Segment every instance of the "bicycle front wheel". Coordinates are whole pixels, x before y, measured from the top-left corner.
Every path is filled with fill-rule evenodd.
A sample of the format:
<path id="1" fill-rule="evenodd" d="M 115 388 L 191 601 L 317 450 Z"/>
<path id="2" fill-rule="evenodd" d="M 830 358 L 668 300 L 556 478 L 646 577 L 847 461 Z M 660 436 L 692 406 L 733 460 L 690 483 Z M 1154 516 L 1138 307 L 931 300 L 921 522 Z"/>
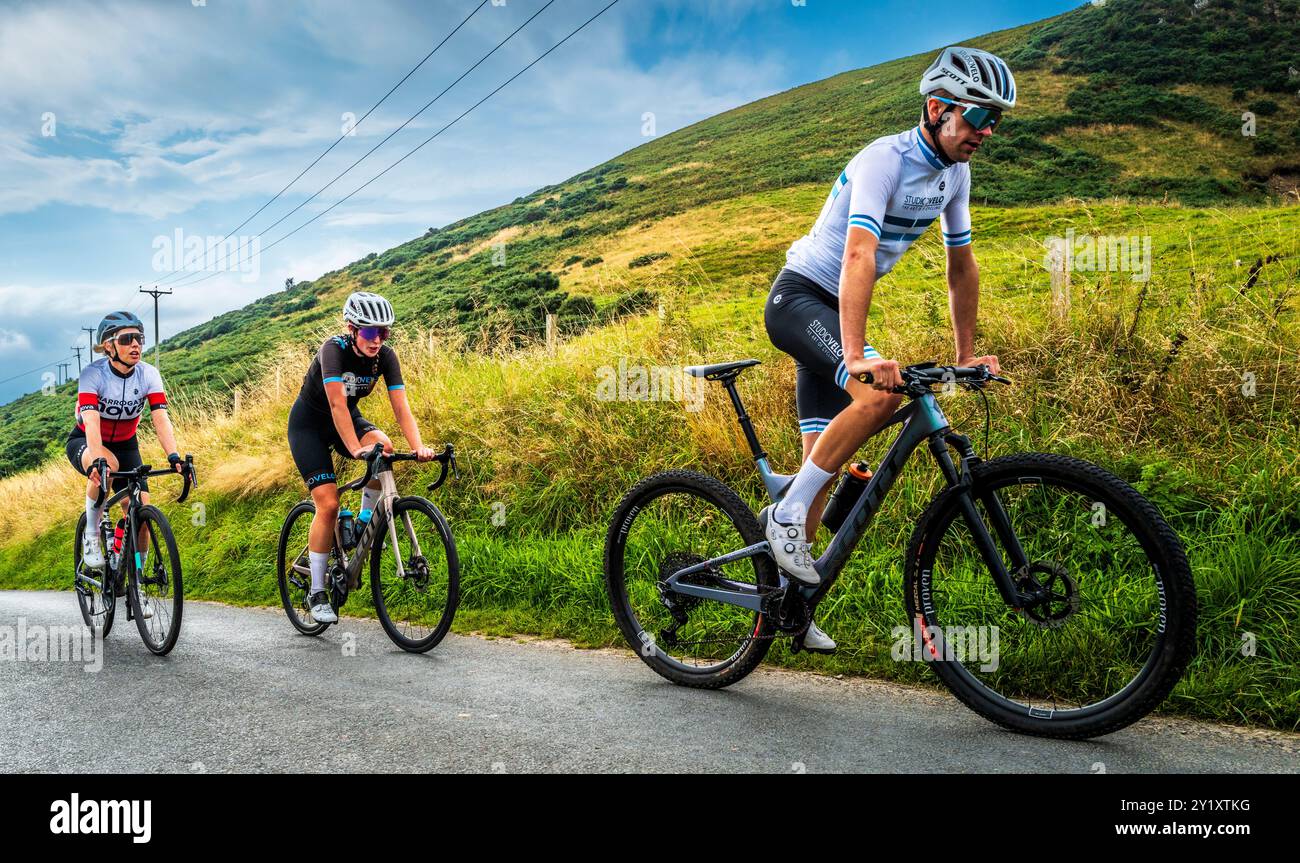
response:
<path id="1" fill-rule="evenodd" d="M 456 546 L 447 522 L 436 506 L 425 498 L 411 496 L 398 499 L 393 503 L 393 519 L 375 539 L 371 555 L 371 581 L 373 602 L 379 619 L 390 638 L 405 651 L 420 653 L 427 652 L 439 643 L 450 629 L 459 600 L 459 561 Z"/>
<path id="2" fill-rule="evenodd" d="M 1114 732 L 1143 717 L 1170 694 L 1194 654 L 1197 606 L 1190 568 L 1179 539 L 1154 506 L 1121 479 L 1088 462 L 1062 456 L 1028 453 L 997 458 L 972 468 L 970 494 L 1018 589 L 1041 597 L 1023 608 L 1010 608 L 997 589 L 961 510 L 961 488 L 944 491 L 931 503 L 914 532 L 906 558 L 907 606 L 913 625 L 914 655 L 928 662 L 949 689 L 972 710 L 1005 727 L 1041 736 L 1081 739 Z"/>
<path id="3" fill-rule="evenodd" d="M 115 617 L 116 597 L 113 587 L 113 578 L 104 572 L 85 569 L 82 564 L 82 545 L 86 522 L 84 511 L 79 518 L 74 539 L 74 588 L 84 623 L 91 628 L 101 627 L 104 638 L 108 635 Z"/>
<path id="4" fill-rule="evenodd" d="M 713 477 L 688 471 L 669 471 L 649 477 L 631 489 L 616 508 L 607 536 L 604 559 L 606 588 L 617 623 L 625 638 L 651 668 L 674 683 L 699 688 L 721 688 L 742 679 L 763 661 L 776 628 L 767 615 L 740 606 L 684 595 L 668 588 L 667 579 L 680 570 L 734 552 L 763 541 L 763 533 L 750 507 L 731 489 Z M 777 589 L 778 580 L 774 563 L 766 553 L 706 569 L 687 577 L 695 584 L 729 590 L 741 585 L 759 593 Z"/>
<path id="5" fill-rule="evenodd" d="M 183 580 L 178 548 L 169 524 L 162 512 L 152 505 L 144 505 L 137 511 L 137 541 L 131 545 L 135 553 L 122 562 L 127 568 L 128 584 L 127 595 L 141 636 L 148 649 L 156 655 L 165 655 L 173 649 L 179 636 L 183 607 Z"/>

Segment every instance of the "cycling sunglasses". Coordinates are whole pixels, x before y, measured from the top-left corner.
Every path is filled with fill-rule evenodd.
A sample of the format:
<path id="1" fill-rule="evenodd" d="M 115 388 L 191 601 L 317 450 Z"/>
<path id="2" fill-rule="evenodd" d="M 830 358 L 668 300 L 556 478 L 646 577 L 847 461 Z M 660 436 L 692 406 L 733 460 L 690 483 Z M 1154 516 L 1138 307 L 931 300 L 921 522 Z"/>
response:
<path id="1" fill-rule="evenodd" d="M 952 100 L 937 96 L 930 96 L 943 103 L 963 108 L 962 116 L 965 121 L 978 131 L 993 130 L 1000 124 L 1003 115 L 1001 110 Z"/>
<path id="2" fill-rule="evenodd" d="M 386 341 L 390 336 L 391 330 L 387 327 L 354 327 L 355 332 L 361 337 L 369 341 L 377 340 Z"/>
<path id="3" fill-rule="evenodd" d="M 143 346 L 145 342 L 145 337 L 143 333 L 124 333 L 114 337 L 114 342 L 120 346 L 129 346 L 133 344 L 138 343 Z"/>

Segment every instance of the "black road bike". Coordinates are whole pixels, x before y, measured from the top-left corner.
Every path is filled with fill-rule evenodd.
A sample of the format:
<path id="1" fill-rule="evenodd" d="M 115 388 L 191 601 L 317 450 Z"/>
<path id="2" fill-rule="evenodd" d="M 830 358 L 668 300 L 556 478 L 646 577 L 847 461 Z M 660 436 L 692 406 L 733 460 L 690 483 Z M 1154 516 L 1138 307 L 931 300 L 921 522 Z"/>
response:
<path id="1" fill-rule="evenodd" d="M 992 382 L 1010 383 L 984 368 L 942 367 L 929 363 L 903 369 L 905 404 L 890 421 L 899 433 L 817 562 L 821 583 L 814 587 L 786 577 L 774 563 L 758 517 L 736 492 L 712 476 L 677 469 L 642 479 L 617 505 L 607 535 L 604 564 L 607 591 L 620 631 L 651 668 L 674 683 L 701 688 L 721 688 L 742 679 L 762 661 L 775 638 L 787 638 L 797 652 L 815 610 L 836 580 L 913 451 L 925 444 L 946 482 L 914 527 L 904 558 L 904 596 L 917 651 L 955 696 L 983 717 L 1013 730 L 1042 736 L 1080 739 L 1111 733 L 1136 721 L 1165 700 L 1194 655 L 1198 604 L 1190 568 L 1181 541 L 1152 503 L 1121 479 L 1085 460 L 1043 453 L 1022 453 L 981 460 L 967 437 L 953 431 L 936 398 L 935 388 L 946 385 L 978 390 Z M 732 402 L 771 501 L 778 502 L 793 478 L 772 473 L 734 384 L 738 375 L 756 359 L 688 368 L 689 374 L 722 383 Z"/>
<path id="2" fill-rule="evenodd" d="M 106 459 L 96 459 L 90 469 L 99 471 L 100 487 L 96 502 L 104 508 L 101 523 L 97 525 L 106 562 L 103 572 L 82 566 L 82 542 L 87 520 L 84 511 L 78 520 L 74 541 L 74 588 L 85 624 L 108 635 L 114 621 L 117 596 L 127 596 L 127 620 L 134 619 L 145 645 L 155 655 L 165 655 L 173 649 L 179 636 L 183 606 L 183 579 L 179 552 L 170 524 L 159 508 L 141 502 L 142 483 L 146 478 L 177 475 L 173 468 L 154 470 L 147 464 L 128 471 L 110 471 Z M 184 503 L 196 482 L 193 458 L 187 454 L 181 474 L 185 485 L 176 503 Z M 127 514 L 119 524 L 123 533 L 118 539 L 112 517 L 113 506 L 124 498 L 129 498 Z M 128 485 L 105 502 L 113 478 L 125 478 Z"/>
<path id="3" fill-rule="evenodd" d="M 336 522 L 329 561 L 327 586 L 336 614 L 362 585 L 362 570 L 369 559 L 373 609 L 390 639 L 407 652 L 425 653 L 439 643 L 450 629 L 459 600 L 459 558 L 450 528 L 439 508 L 422 496 L 399 496 L 392 470 L 394 462 L 416 461 L 414 453 L 385 455 L 382 446 L 377 444 L 365 458 L 366 470 L 361 478 L 340 487 L 340 493 L 359 490 L 377 476 L 382 494 L 372 516 L 353 538 L 342 521 Z M 283 524 L 277 550 L 278 584 L 284 610 L 298 631 L 311 637 L 322 633 L 330 624 L 317 622 L 309 613 L 310 577 L 308 535 L 316 508 L 311 499 L 296 503 Z M 449 470 L 458 477 L 454 448 L 449 443 L 435 459 L 442 465 L 439 477 L 427 487 L 431 493 L 445 483 Z"/>

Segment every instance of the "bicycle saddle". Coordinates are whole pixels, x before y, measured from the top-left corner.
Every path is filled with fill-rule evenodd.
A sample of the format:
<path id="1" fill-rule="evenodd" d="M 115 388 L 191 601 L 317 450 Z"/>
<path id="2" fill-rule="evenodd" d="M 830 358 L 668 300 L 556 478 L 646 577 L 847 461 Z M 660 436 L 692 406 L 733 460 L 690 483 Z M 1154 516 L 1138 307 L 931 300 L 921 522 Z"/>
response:
<path id="1" fill-rule="evenodd" d="M 689 374 L 696 377 L 702 377 L 708 380 L 717 380 L 727 377 L 735 377 L 746 368 L 760 364 L 760 360 L 752 359 L 697 366 L 689 366 L 684 369 Z"/>

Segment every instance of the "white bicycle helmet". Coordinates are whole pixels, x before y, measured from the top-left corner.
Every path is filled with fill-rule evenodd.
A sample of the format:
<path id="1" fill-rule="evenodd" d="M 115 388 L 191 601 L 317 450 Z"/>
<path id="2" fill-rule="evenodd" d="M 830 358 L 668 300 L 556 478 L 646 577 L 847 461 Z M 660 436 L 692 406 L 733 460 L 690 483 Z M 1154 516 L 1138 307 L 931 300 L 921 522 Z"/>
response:
<path id="1" fill-rule="evenodd" d="M 920 93 L 927 96 L 939 90 L 950 92 L 955 99 L 1004 110 L 1014 108 L 1016 101 L 1016 85 L 1013 75 L 1004 61 L 989 52 L 961 46 L 951 46 L 943 49 L 923 75 L 920 84 Z"/>
<path id="2" fill-rule="evenodd" d="M 384 298 L 376 293 L 364 292 L 353 292 L 346 300 L 343 310 L 343 316 L 346 321 L 360 327 L 374 326 L 383 327 L 392 326 L 395 320 L 394 307 Z"/>

